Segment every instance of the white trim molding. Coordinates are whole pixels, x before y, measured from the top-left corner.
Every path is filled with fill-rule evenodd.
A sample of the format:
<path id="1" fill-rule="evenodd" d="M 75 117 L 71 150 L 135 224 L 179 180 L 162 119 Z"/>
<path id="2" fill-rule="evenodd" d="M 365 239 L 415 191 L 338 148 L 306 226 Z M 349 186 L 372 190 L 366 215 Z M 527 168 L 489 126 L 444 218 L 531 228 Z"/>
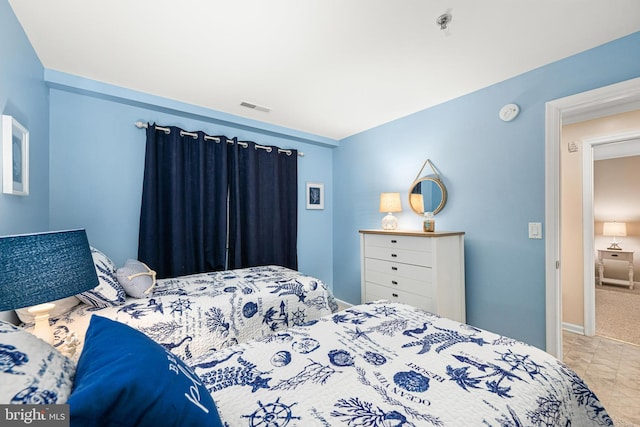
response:
<path id="1" fill-rule="evenodd" d="M 559 99 L 546 102 L 545 147 L 545 237 L 546 345 L 546 351 L 562 360 L 562 328 L 560 268 L 560 223 L 559 219 L 560 205 L 560 142 L 562 125 L 609 115 L 613 112 L 620 113 L 640 109 L 640 77 L 630 80 Z"/>

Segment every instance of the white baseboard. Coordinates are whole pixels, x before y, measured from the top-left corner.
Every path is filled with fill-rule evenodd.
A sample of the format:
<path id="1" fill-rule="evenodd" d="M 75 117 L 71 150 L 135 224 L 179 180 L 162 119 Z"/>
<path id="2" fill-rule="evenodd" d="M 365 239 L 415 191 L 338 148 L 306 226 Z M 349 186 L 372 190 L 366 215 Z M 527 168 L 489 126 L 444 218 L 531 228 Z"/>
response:
<path id="1" fill-rule="evenodd" d="M 584 326 L 572 324 L 564 322 L 562 324 L 562 328 L 567 331 L 579 334 L 584 335 Z"/>

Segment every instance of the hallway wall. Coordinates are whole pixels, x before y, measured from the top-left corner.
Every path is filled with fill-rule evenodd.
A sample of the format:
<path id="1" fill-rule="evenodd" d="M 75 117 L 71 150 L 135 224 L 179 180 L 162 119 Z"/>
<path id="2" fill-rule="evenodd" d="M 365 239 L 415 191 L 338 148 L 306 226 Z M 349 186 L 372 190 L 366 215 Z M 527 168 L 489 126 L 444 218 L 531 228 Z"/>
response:
<path id="1" fill-rule="evenodd" d="M 579 328 L 584 327 L 584 287 L 583 230 L 582 205 L 583 201 L 582 178 L 582 141 L 586 139 L 626 133 L 640 130 L 640 110 L 614 115 L 563 126 L 562 131 L 560 169 L 561 204 L 560 213 L 561 247 L 562 319 L 563 324 L 568 324 Z M 602 247 L 603 243 L 597 238 L 604 239 L 601 235 L 603 218 L 596 217 L 596 247 Z M 573 143 L 577 147 L 576 151 L 570 152 L 569 147 Z"/>

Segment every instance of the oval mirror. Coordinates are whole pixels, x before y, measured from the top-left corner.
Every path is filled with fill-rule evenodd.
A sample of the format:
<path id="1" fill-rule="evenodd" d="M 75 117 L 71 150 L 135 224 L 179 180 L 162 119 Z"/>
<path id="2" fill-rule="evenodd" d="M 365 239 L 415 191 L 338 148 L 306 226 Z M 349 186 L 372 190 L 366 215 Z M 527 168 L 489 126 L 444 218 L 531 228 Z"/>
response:
<path id="1" fill-rule="evenodd" d="M 431 212 L 435 215 L 443 209 L 446 203 L 447 197 L 446 187 L 438 178 L 430 177 L 426 177 L 414 181 L 409 191 L 409 203 L 413 211 L 421 216 L 426 212 Z"/>

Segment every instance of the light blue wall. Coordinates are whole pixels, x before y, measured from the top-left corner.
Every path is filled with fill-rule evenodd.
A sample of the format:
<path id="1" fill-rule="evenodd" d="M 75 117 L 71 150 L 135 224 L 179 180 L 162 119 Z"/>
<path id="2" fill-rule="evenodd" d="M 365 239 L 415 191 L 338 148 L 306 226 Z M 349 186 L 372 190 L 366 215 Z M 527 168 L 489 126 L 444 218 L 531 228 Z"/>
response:
<path id="1" fill-rule="evenodd" d="M 399 228 L 419 229 L 420 217 L 409 210 L 407 190 L 425 160 L 429 157 L 439 170 L 449 193 L 449 202 L 436 219 L 436 229 L 466 232 L 465 250 L 467 322 L 519 339 L 541 348 L 545 347 L 545 263 L 544 240 L 528 240 L 528 222 L 544 222 L 544 195 L 545 103 L 551 100 L 640 76 L 640 32 L 630 36 L 538 69 L 476 92 L 345 139 L 334 152 L 334 201 L 334 289 L 337 297 L 353 303 L 360 302 L 359 228 L 379 228 L 383 214 L 377 212 L 379 192 L 401 191 L 404 211 L 399 214 Z M 514 121 L 506 123 L 498 119 L 498 112 L 502 106 L 512 102 L 521 106 L 521 113 Z"/>
<path id="2" fill-rule="evenodd" d="M 0 194 L 0 235 L 13 234 L 48 230 L 48 202 L 49 198 L 48 185 L 48 155 L 48 90 L 43 81 L 43 68 L 7 1 L 0 0 L 0 113 L 12 116 L 30 131 L 30 193 L 28 197 Z"/>
<path id="3" fill-rule="evenodd" d="M 356 304 L 360 299 L 359 228 L 378 228 L 383 215 L 376 211 L 380 191 L 402 191 L 405 211 L 399 214 L 400 227 L 418 229 L 420 217 L 408 211 L 407 190 L 426 157 L 431 159 L 440 171 L 449 192 L 449 203 L 436 219 L 437 229 L 466 231 L 467 320 L 471 323 L 545 348 L 544 241 L 527 239 L 527 222 L 544 222 L 544 102 L 640 76 L 640 33 L 541 68 L 493 86 L 340 141 L 334 141 L 202 109 L 80 79 L 71 79 L 48 70 L 44 71 L 6 0 L 0 2 L 0 111 L 15 117 L 31 131 L 31 196 L 24 198 L 0 194 L 0 235 L 41 230 L 86 227 L 92 244 L 104 250 L 119 263 L 136 254 L 144 139 L 144 133 L 132 124 L 139 119 L 299 149 L 307 154 L 299 161 L 299 268 L 332 284 L 337 297 Z M 325 182 L 326 201 L 324 211 L 304 210 L 304 181 Z M 517 102 L 523 111 L 512 123 L 499 122 L 497 113 L 504 103 Z"/>
<path id="4" fill-rule="evenodd" d="M 235 117 L 236 123 L 230 122 L 230 116 L 119 88 L 47 71 L 45 78 L 52 88 L 50 92 L 51 112 L 50 118 L 51 180 L 50 224 L 52 229 L 86 227 L 90 243 L 111 257 L 120 266 L 128 257 L 137 258 L 139 218 L 144 161 L 145 131 L 133 126 L 137 120 L 156 122 L 161 125 L 173 125 L 192 131 L 202 130 L 211 135 L 224 135 L 263 144 L 297 149 L 305 154 L 298 160 L 299 198 L 298 254 L 300 271 L 318 277 L 331 286 L 333 281 L 332 232 L 332 158 L 330 145 L 338 142 L 320 138 L 307 143 L 300 140 L 314 137 L 264 124 L 264 130 L 257 129 L 261 123 L 251 122 Z M 324 210 L 305 210 L 305 181 L 324 182 L 326 200 Z"/>

